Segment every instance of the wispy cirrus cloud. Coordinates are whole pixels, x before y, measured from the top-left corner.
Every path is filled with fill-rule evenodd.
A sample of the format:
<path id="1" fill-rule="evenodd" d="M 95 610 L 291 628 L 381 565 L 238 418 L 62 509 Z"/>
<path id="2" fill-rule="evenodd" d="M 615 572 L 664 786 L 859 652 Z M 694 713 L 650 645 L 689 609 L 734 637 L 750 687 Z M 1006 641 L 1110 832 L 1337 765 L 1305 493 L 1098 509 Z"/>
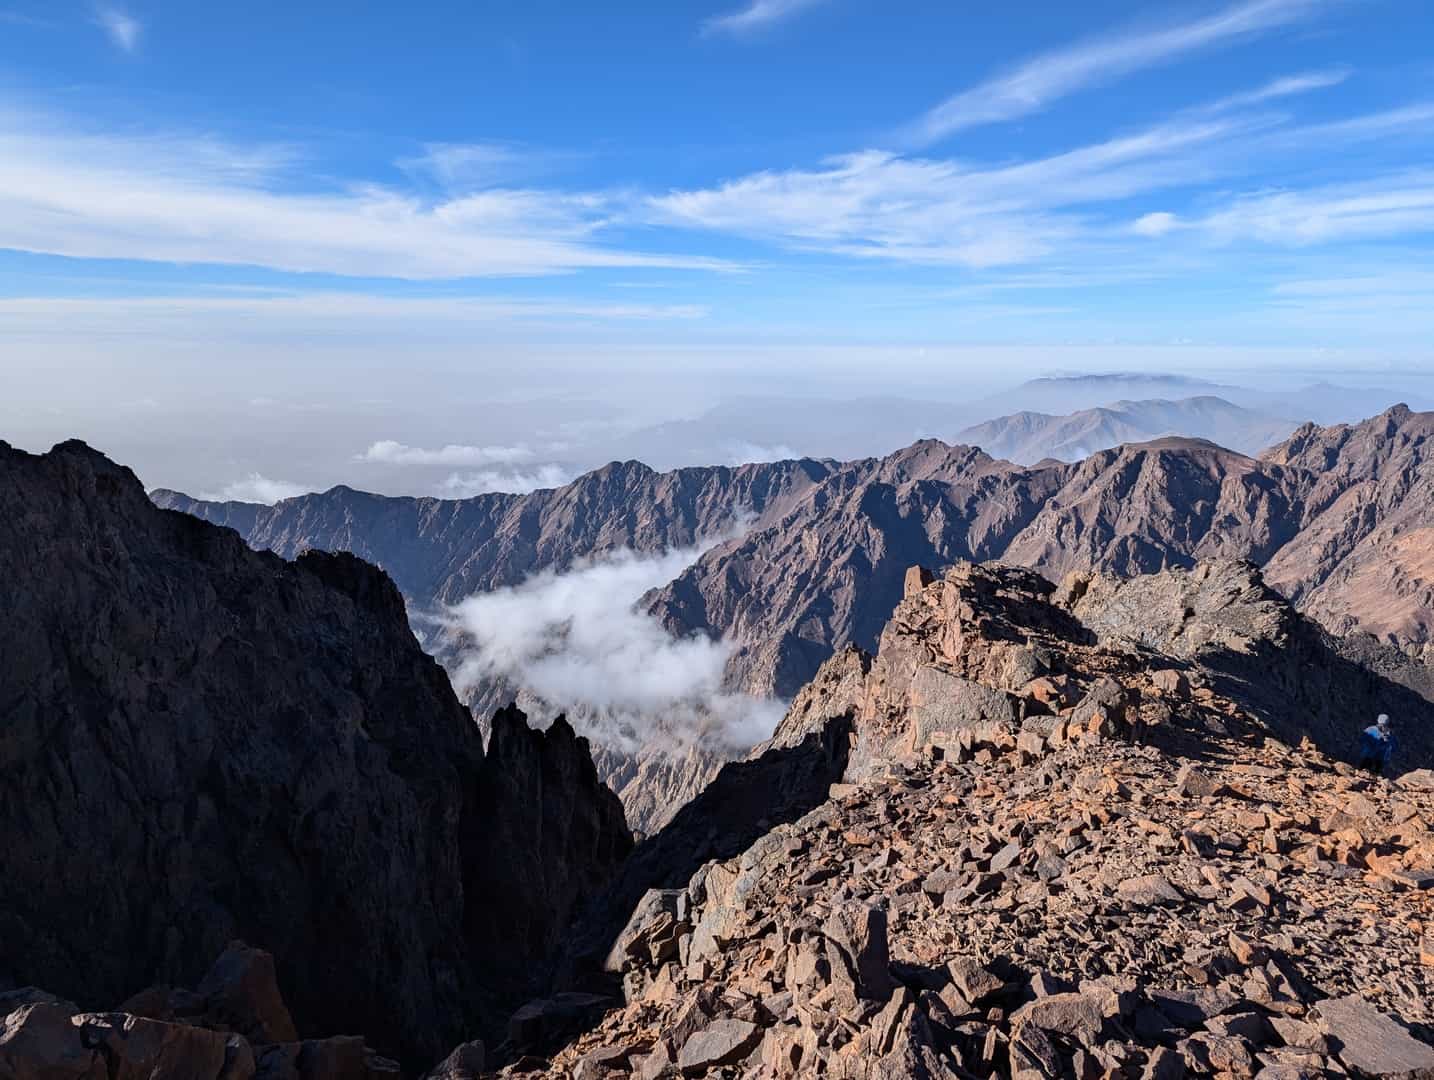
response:
<path id="1" fill-rule="evenodd" d="M 946 159 L 910 158 L 874 149 L 829 159 L 816 169 L 758 173 L 709 189 L 671 193 L 653 200 L 652 209 L 660 219 L 685 226 L 739 232 L 795 246 L 850 256 L 988 268 L 1032 260 L 1084 231 L 1084 222 L 1063 211 L 1188 183 L 1211 172 L 1197 153 L 1201 148 L 1266 125 L 1260 118 L 1226 118 L 1171 123 L 1024 163 L 986 168 Z"/>
<path id="2" fill-rule="evenodd" d="M 1098 37 L 1040 54 L 989 80 L 951 96 L 898 133 L 903 144 L 927 146 L 964 129 L 1011 120 L 1041 111 L 1060 98 L 1210 47 L 1242 41 L 1309 16 L 1328 6 L 1328 0 L 1245 0 L 1217 12 L 1184 22 L 1133 29 Z"/>
<path id="3" fill-rule="evenodd" d="M 530 181 L 576 159 L 579 155 L 495 142 L 491 143 L 430 143 L 423 146 L 421 153 L 400 159 L 397 165 L 408 174 L 428 180 L 449 191 L 470 191 Z"/>
<path id="4" fill-rule="evenodd" d="M 788 20 L 830 0 L 750 0 L 744 7 L 708 19 L 702 24 L 703 34 L 722 34 L 738 36 L 749 34 Z"/>
<path id="5" fill-rule="evenodd" d="M 94 10 L 94 20 L 116 47 L 127 53 L 132 53 L 138 48 L 144 25 L 139 20 L 122 8 L 109 4 L 97 4 Z"/>
<path id="6" fill-rule="evenodd" d="M 1147 235 L 1162 236 L 1175 231 L 1189 232 L 1219 244 L 1250 243 L 1303 247 L 1335 241 L 1395 238 L 1434 231 L 1434 170 L 1413 170 L 1362 181 L 1321 186 L 1298 191 L 1275 191 L 1234 196 L 1223 206 L 1199 216 L 1182 217 L 1167 213 L 1145 215 L 1146 229 L 1136 228 Z M 1159 218 L 1159 228 L 1148 228 L 1152 218 Z"/>
<path id="7" fill-rule="evenodd" d="M 262 267 L 280 271 L 423 280 L 470 277 L 543 275 L 603 267 L 732 270 L 734 265 L 721 259 L 635 250 L 612 238 L 614 199 L 605 193 L 494 186 L 431 197 L 413 190 L 356 182 L 326 190 L 299 189 L 289 182 L 288 165 L 300 154 L 292 147 L 232 144 L 205 134 L 99 133 L 83 130 L 63 118 L 8 109 L 0 101 L 0 248 L 74 257 Z"/>
<path id="8" fill-rule="evenodd" d="M 649 202 L 658 222 L 739 234 L 797 250 L 849 257 L 984 269 L 1031 263 L 1081 250 L 1117 259 L 1133 235 L 1152 239 L 1184 233 L 1258 242 L 1277 235 L 1304 235 L 1306 244 L 1351 237 L 1391 235 L 1401 225 L 1424 231 L 1419 184 L 1400 177 L 1400 169 L 1372 164 L 1424 144 L 1434 133 L 1434 103 L 1416 103 L 1329 121 L 1296 125 L 1283 113 L 1244 107 L 1229 98 L 1182 110 L 1162 124 L 1029 161 L 985 167 L 970 161 L 869 150 L 828 158 L 814 168 L 756 172 L 709 188 L 670 192 Z M 1381 153 L 1361 156 L 1359 170 L 1386 176 L 1363 182 L 1389 199 L 1378 212 L 1368 204 L 1345 205 L 1309 189 L 1270 190 L 1268 170 L 1315 157 L 1326 163 L 1332 151 L 1377 144 Z M 1221 195 L 1223 210 L 1210 209 L 1211 194 L 1196 197 L 1193 210 L 1156 206 L 1132 218 L 1120 215 L 1121 203 L 1138 198 L 1149 202 L 1175 190 L 1184 205 L 1192 189 L 1242 176 L 1260 184 L 1250 192 Z M 1253 105 L 1329 84 L 1336 74 L 1322 71 L 1275 81 L 1238 96 Z"/>
<path id="9" fill-rule="evenodd" d="M 1336 86 L 1347 80 L 1352 73 L 1349 68 L 1335 68 L 1326 70 L 1306 72 L 1274 79 L 1254 89 L 1229 95 L 1201 107 L 1200 112 L 1213 113 L 1248 107 Z"/>

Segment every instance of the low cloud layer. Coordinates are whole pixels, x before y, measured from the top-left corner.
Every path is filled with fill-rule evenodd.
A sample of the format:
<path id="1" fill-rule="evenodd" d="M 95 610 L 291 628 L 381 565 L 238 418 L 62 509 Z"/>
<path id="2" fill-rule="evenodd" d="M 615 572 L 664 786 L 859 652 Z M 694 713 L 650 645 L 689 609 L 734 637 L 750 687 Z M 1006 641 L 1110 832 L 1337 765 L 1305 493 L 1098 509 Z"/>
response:
<path id="1" fill-rule="evenodd" d="M 769 462 L 797 459 L 804 455 L 786 444 L 764 445 L 741 440 L 736 440 L 726 444 L 728 463 L 732 465 Z"/>
<path id="2" fill-rule="evenodd" d="M 535 490 L 560 487 L 570 482 L 576 475 L 571 470 L 555 464 L 545 464 L 528 469 L 505 470 L 487 469 L 464 473 L 451 473 L 438 488 L 442 498 L 459 499 L 493 493 L 525 494 Z"/>
<path id="3" fill-rule="evenodd" d="M 310 486 L 269 478 L 255 471 L 240 480 L 229 484 L 216 492 L 202 492 L 200 498 L 212 501 L 236 501 L 261 503 L 271 505 L 279 501 L 310 493 L 315 489 Z"/>
<path id="4" fill-rule="evenodd" d="M 477 466 L 482 465 L 507 464 L 530 461 L 535 455 L 534 450 L 525 444 L 480 446 L 451 444 L 436 448 L 413 447 L 393 440 L 383 440 L 372 443 L 359 457 L 360 461 L 401 465 Z"/>
<path id="5" fill-rule="evenodd" d="M 634 604 L 646 591 L 670 581 L 700 556 L 702 549 L 693 547 L 654 557 L 625 551 L 586 563 L 564 573 L 543 572 L 514 587 L 473 596 L 448 612 L 449 627 L 459 631 L 466 642 L 454 676 L 457 689 L 465 696 L 484 683 L 499 680 L 532 693 L 557 710 L 569 710 L 579 730 L 602 743 L 627 751 L 658 737 L 681 742 L 712 734 L 734 747 L 747 747 L 769 735 L 784 711 L 780 702 L 724 691 L 721 677 L 732 646 L 703 637 L 675 638 Z"/>

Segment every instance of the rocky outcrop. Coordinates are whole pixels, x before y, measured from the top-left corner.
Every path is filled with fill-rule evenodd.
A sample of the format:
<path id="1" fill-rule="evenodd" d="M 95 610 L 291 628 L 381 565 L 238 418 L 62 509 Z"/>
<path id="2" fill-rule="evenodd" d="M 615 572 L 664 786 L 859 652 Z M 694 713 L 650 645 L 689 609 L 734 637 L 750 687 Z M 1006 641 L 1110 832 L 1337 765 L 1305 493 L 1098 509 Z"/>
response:
<path id="1" fill-rule="evenodd" d="M 422 652 L 408 627 L 402 597 L 386 575 L 351 555 L 309 551 L 293 562 L 248 548 L 235 532 L 153 506 L 133 475 L 80 443 L 66 443 L 39 457 L 0 445 L 0 827 L 7 842 L 0 882 L 0 968 L 14 980 L 43 986 L 88 1008 L 107 1007 L 154 982 L 194 986 L 229 940 L 239 937 L 271 952 L 298 1031 L 308 1036 L 361 1032 L 383 1053 L 426 1064 L 500 1019 L 513 971 L 542 971 L 549 945 L 579 902 L 611 874 L 631 843 L 613 797 L 598 783 L 583 742 L 564 729 L 537 736 L 508 716 L 489 756 L 440 667 Z M 498 933 L 494 922 L 522 910 L 519 934 Z"/>
<path id="2" fill-rule="evenodd" d="M 1063 722 L 1080 726 L 1099 714 L 1122 726 L 1145 695 L 1181 701 L 1195 692 L 1216 696 L 1263 733 L 1294 743 L 1309 740 L 1333 757 L 1353 759 L 1359 730 L 1381 712 L 1400 717 L 1400 737 L 1406 769 L 1434 761 L 1434 705 L 1397 679 L 1344 656 L 1339 642 L 1265 585 L 1258 567 L 1246 562 L 1219 561 L 1127 579 L 1071 575 L 1058 587 L 1031 570 L 992 564 L 959 564 L 938 580 L 913 579 L 884 632 L 875 658 L 851 650 L 830 660 L 794 702 L 773 736 L 774 745 L 790 745 L 834 716 L 854 716 L 856 733 L 846 779 L 861 780 L 880 773 L 892 761 L 941 750 L 960 752 L 979 740 L 1033 734 L 1046 739 Z"/>
<path id="3" fill-rule="evenodd" d="M 510 707 L 494 715 L 478 792 L 476 820 L 485 824 L 467 884 L 472 897 L 465 914 L 466 937 L 489 982 L 505 1000 L 523 1000 L 547 989 L 552 965 L 563 959 L 558 945 L 573 916 L 611 881 L 634 847 L 617 797 L 598 780 L 586 740 L 578 737 L 564 718 L 558 717 L 544 732 L 531 729 L 523 712 Z"/>
<path id="4" fill-rule="evenodd" d="M 1023 569 L 959 566 L 937 581 L 914 575 L 873 660 L 835 656 L 811 693 L 803 695 L 774 742 L 793 746 L 821 731 L 824 716 L 846 716 L 850 733 L 846 773 L 821 806 L 772 828 L 738 854 L 705 862 L 685 883 L 647 892 L 613 940 L 606 964 L 623 978 L 625 1005 L 541 1066 L 546 1075 L 933 1077 L 1188 1076 L 1426 1076 L 1434 1069 L 1434 958 L 1429 941 L 1429 890 L 1434 889 L 1434 783 L 1424 769 L 1393 780 L 1359 773 L 1320 748 L 1327 734 L 1305 700 L 1281 709 L 1222 662 L 1233 651 L 1269 668 L 1274 684 L 1309 662 L 1301 637 L 1320 634 L 1265 588 L 1248 564 L 1222 563 L 1124 584 L 1073 579 L 1058 588 Z M 1430 707 L 1402 718 L 1411 764 L 1430 760 Z M 950 679 L 944 693 L 928 693 L 929 671 Z M 1149 628 L 1129 613 L 1150 611 Z"/>

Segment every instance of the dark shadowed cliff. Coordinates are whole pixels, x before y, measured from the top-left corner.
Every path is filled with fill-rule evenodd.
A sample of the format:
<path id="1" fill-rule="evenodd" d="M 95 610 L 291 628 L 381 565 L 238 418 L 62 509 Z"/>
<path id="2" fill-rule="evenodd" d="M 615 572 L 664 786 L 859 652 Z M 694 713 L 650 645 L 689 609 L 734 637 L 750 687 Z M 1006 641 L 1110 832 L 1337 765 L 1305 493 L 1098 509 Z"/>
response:
<path id="1" fill-rule="evenodd" d="M 5 853 L 0 882 L 0 965 L 9 978 L 107 1007 L 155 981 L 193 986 L 232 937 L 273 952 L 281 986 L 302 1034 L 364 1033 L 377 1048 L 425 1063 L 491 1024 L 548 962 L 545 952 L 582 898 L 610 875 L 632 844 L 615 797 L 598 782 L 585 744 L 563 726 L 535 734 L 513 713 L 497 724 L 490 756 L 439 665 L 421 651 L 407 625 L 403 599 L 386 575 L 352 555 L 309 552 L 292 562 L 250 549 L 236 532 L 154 507 L 132 473 L 77 442 L 36 457 L 0 444 L 0 804 Z"/>

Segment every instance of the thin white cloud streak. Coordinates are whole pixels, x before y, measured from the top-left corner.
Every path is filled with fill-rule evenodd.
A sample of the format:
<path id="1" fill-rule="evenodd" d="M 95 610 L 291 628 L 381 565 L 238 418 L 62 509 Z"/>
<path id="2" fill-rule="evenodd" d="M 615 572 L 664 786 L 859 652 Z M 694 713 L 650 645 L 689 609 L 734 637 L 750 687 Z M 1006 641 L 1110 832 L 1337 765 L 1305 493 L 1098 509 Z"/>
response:
<path id="1" fill-rule="evenodd" d="M 617 749 L 633 751 L 655 735 L 683 742 L 716 731 L 735 747 L 749 746 L 770 734 L 782 711 L 781 703 L 722 690 L 723 673 L 732 645 L 699 636 L 673 638 L 656 619 L 634 607 L 642 594 L 673 579 L 700 556 L 702 547 L 648 557 L 625 551 L 578 566 L 564 573 L 542 572 L 517 586 L 471 597 L 447 612 L 444 621 L 461 635 L 463 650 L 454 675 L 455 686 L 464 697 L 485 682 L 499 680 L 534 695 L 555 710 L 573 710 L 575 723 L 583 733 Z"/>
<path id="2" fill-rule="evenodd" d="M 703 24 L 703 34 L 723 34 L 740 36 L 764 29 L 786 21 L 829 0 L 751 0 L 746 6 L 734 11 L 708 19 Z"/>
<path id="3" fill-rule="evenodd" d="M 411 339 L 427 335 L 459 338 L 496 327 L 688 321 L 706 316 L 706 309 L 698 307 L 495 299 L 404 298 L 352 293 L 318 293 L 298 296 L 64 297 L 0 298 L 0 339 L 111 337 L 115 336 L 205 340 L 322 334 L 347 338 L 397 332 Z"/>
<path id="4" fill-rule="evenodd" d="M 1300 247 L 1340 240 L 1398 237 L 1434 231 L 1434 172 L 1425 170 L 1403 173 L 1362 182 L 1332 185 L 1298 191 L 1240 196 L 1226 206 L 1197 219 L 1178 220 L 1170 227 L 1193 232 L 1220 244 L 1253 242 Z"/>
<path id="5" fill-rule="evenodd" d="M 492 493 L 525 494 L 538 490 L 562 487 L 575 479 L 576 474 L 567 468 L 554 464 L 543 464 L 530 469 L 488 469 L 465 473 L 451 473 L 439 487 L 438 494 L 444 499 L 463 499 Z"/>
<path id="6" fill-rule="evenodd" d="M 305 485 L 269 478 L 257 472 L 253 472 L 215 492 L 201 493 L 199 498 L 209 501 L 238 501 L 271 505 L 280 501 L 310 493 L 316 489 Z"/>
<path id="7" fill-rule="evenodd" d="M 501 143 L 429 143 L 424 146 L 421 154 L 401 159 L 397 163 L 403 171 L 414 177 L 429 180 L 448 191 L 463 192 L 508 185 L 550 172 L 577 156 L 556 152 L 530 149 Z"/>
<path id="8" fill-rule="evenodd" d="M 95 7 L 95 21 L 110 39 L 115 46 L 127 53 L 133 53 L 138 47 L 143 28 L 141 23 L 126 11 L 113 5 L 102 4 Z"/>
<path id="9" fill-rule="evenodd" d="M 1247 0 L 1211 15 L 1176 24 L 1116 33 L 1038 55 L 1003 74 L 953 96 L 932 109 L 900 133 L 903 142 L 920 146 L 930 144 L 967 128 L 1011 120 L 1040 111 L 1062 97 L 1213 46 L 1240 41 L 1296 21 L 1328 5 L 1322 0 Z"/>
<path id="10" fill-rule="evenodd" d="M 68 129 L 63 122 L 0 109 L 0 247 L 62 256 L 263 267 L 285 271 L 388 278 L 427 279 L 548 274 L 600 267 L 652 267 L 699 270 L 731 270 L 731 264 L 716 259 L 625 250 L 600 243 L 614 208 L 607 194 L 515 188 L 488 189 L 434 199 L 369 183 L 321 193 L 286 190 L 281 167 L 287 148 L 233 147 L 208 137 L 92 135 Z"/>
<path id="11" fill-rule="evenodd" d="M 393 440 L 378 440 L 356 457 L 365 462 L 404 465 L 450 466 L 508 464 L 531 461 L 536 453 L 531 447 L 522 444 L 510 446 L 480 446 L 451 444 L 436 448 L 413 447 Z"/>
<path id="12" fill-rule="evenodd" d="M 1275 79 L 1253 90 L 1232 94 L 1201 107 L 1199 112 L 1214 113 L 1242 108 L 1325 89 L 1341 84 L 1349 78 L 1351 71 L 1347 67 L 1320 71 L 1307 72 Z"/>

